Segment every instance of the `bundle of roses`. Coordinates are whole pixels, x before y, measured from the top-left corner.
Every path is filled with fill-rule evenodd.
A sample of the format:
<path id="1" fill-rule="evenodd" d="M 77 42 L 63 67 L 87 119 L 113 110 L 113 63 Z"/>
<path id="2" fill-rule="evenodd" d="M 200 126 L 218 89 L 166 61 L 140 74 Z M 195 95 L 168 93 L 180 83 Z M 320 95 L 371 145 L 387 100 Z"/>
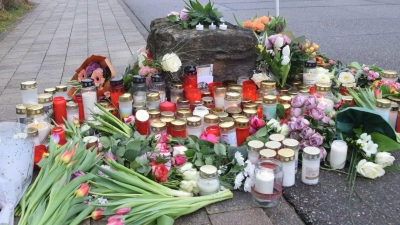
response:
<path id="1" fill-rule="evenodd" d="M 140 50 L 139 53 L 137 63 L 138 68 L 139 66 L 139 72 L 138 70 L 139 75 L 145 76 L 149 76 L 153 75 L 158 74 L 162 71 L 169 72 L 178 72 L 182 65 L 181 61 L 178 56 L 174 53 L 168 53 L 163 56 L 161 60 L 154 60 L 152 54 L 147 50 Z"/>
<path id="2" fill-rule="evenodd" d="M 382 71 L 382 69 L 376 66 L 372 65 L 362 65 L 362 66 L 357 62 L 352 62 L 351 64 L 346 67 L 351 70 L 349 71 L 353 73 L 357 81 L 357 86 L 362 87 L 369 87 L 375 80 L 380 79 L 380 75 Z"/>

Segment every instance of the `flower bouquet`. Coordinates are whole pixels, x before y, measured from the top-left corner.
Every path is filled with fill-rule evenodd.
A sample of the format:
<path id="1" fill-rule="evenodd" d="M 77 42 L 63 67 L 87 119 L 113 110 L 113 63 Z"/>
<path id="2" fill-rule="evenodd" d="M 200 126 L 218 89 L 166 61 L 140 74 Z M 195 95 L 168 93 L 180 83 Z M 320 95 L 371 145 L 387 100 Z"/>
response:
<path id="1" fill-rule="evenodd" d="M 96 55 L 92 55 L 84 61 L 80 67 L 76 71 L 70 82 L 67 83 L 72 86 L 72 87 L 68 93 L 68 96 L 72 97 L 76 93 L 80 90 L 81 83 L 80 82 L 84 79 L 89 78 L 93 79 L 97 89 L 97 97 L 102 96 L 105 92 L 109 90 L 109 85 L 110 87 L 109 80 L 117 75 L 116 74 L 112 65 L 108 58 L 102 56 Z"/>
<path id="2" fill-rule="evenodd" d="M 362 66 L 357 62 L 352 62 L 351 64 L 347 66 L 350 70 L 355 76 L 357 80 L 357 86 L 362 87 L 368 87 L 376 80 L 380 78 L 380 74 L 382 71 L 382 69 L 374 65 L 362 65 Z"/>

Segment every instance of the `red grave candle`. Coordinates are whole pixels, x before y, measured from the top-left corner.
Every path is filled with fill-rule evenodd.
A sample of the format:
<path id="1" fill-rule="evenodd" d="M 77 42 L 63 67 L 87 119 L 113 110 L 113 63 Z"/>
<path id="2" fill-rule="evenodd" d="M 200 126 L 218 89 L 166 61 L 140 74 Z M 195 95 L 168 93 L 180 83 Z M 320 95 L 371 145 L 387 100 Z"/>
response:
<path id="1" fill-rule="evenodd" d="M 119 102 L 118 100 L 119 96 L 125 93 L 125 90 L 122 77 L 115 77 L 117 78 L 112 78 L 110 81 L 110 95 L 112 104 L 117 108 L 119 108 Z"/>
<path id="2" fill-rule="evenodd" d="M 179 137 L 186 138 L 187 136 L 186 126 L 186 122 L 182 120 L 173 120 L 170 125 L 171 126 L 170 131 L 170 135 L 173 137 Z"/>
<path id="3" fill-rule="evenodd" d="M 245 98 L 249 98 L 254 102 L 256 100 L 257 96 L 257 89 L 256 85 L 248 84 L 249 85 L 244 85 L 243 88 L 243 92 L 242 97 Z"/>
<path id="4" fill-rule="evenodd" d="M 217 125 L 213 125 L 211 126 L 210 126 L 206 128 L 206 132 L 209 134 L 212 134 L 216 136 L 217 138 L 217 140 L 219 140 L 220 132 L 219 126 Z"/>
<path id="5" fill-rule="evenodd" d="M 136 129 L 141 135 L 149 135 L 150 133 L 150 126 L 149 113 L 145 110 L 138 110 L 136 113 L 135 117 L 135 121 Z"/>
<path id="6" fill-rule="evenodd" d="M 400 113 L 398 113 L 396 125 L 396 132 L 400 132 Z"/>
<path id="7" fill-rule="evenodd" d="M 167 111 L 171 111 L 175 113 L 176 111 L 176 104 L 172 102 L 166 101 L 165 101 L 161 103 L 160 104 L 159 106 L 160 112 Z"/>
<path id="8" fill-rule="evenodd" d="M 82 100 L 82 96 L 81 94 L 77 94 L 73 97 L 73 101 L 77 104 L 78 104 L 79 114 L 79 120 L 82 121 L 84 120 L 84 109 Z"/>
<path id="9" fill-rule="evenodd" d="M 65 101 L 64 97 L 58 96 L 53 98 L 53 105 L 54 117 L 54 121 L 58 124 L 62 124 L 64 123 L 63 118 L 65 119 L 67 118 L 66 103 L 66 99 Z"/>
<path id="10" fill-rule="evenodd" d="M 65 130 L 61 127 L 55 127 L 51 130 L 51 134 L 54 135 L 58 135 L 60 140 L 58 144 L 61 145 L 63 145 L 67 142 L 66 137 Z"/>
<path id="11" fill-rule="evenodd" d="M 184 87 L 190 89 L 197 88 L 197 71 L 195 66 L 186 66 L 184 69 L 184 77 L 183 79 Z"/>
<path id="12" fill-rule="evenodd" d="M 240 117 L 235 120 L 236 126 L 236 132 L 237 142 L 237 146 L 241 146 L 246 140 L 247 137 L 250 136 L 249 130 L 250 130 L 249 124 L 249 120 L 248 118 Z"/>
<path id="13" fill-rule="evenodd" d="M 44 145 L 38 145 L 34 147 L 34 170 L 36 171 L 40 170 L 40 167 L 36 165 L 38 164 L 37 163 L 42 159 L 44 153 L 46 153 L 46 146 Z"/>
<path id="14" fill-rule="evenodd" d="M 185 89 L 185 97 L 189 100 L 190 104 L 191 104 L 196 101 L 201 101 L 202 99 L 201 90 L 197 89 Z"/>
<path id="15" fill-rule="evenodd" d="M 256 83 L 252 80 L 246 80 L 242 82 L 242 86 L 251 85 L 256 85 Z"/>

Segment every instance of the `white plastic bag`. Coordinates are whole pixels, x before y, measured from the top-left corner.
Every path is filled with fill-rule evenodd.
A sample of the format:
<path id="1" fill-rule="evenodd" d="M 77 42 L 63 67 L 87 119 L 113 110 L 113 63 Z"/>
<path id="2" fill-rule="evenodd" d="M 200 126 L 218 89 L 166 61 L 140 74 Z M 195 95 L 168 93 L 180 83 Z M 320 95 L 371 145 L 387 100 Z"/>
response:
<path id="1" fill-rule="evenodd" d="M 33 163 L 34 151 L 33 152 L 34 144 L 34 139 L 27 137 L 27 133 L 20 132 L 24 130 L 24 125 L 14 122 L 2 122 L 0 125 L 0 210 L 0 225 L 6 224 L 10 225 L 14 225 L 14 209 L 30 184 L 32 179 L 33 168 L 34 162 Z"/>

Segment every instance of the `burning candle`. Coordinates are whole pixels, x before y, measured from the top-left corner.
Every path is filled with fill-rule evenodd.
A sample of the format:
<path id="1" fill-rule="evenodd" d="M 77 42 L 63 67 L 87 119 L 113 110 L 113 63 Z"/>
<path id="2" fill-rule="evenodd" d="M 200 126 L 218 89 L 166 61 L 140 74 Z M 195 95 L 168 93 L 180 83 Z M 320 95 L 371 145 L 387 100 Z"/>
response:
<path id="1" fill-rule="evenodd" d="M 49 124 L 45 122 L 36 122 L 35 120 L 35 123 L 30 124 L 29 123 L 28 128 L 36 128 L 38 131 L 38 136 L 40 143 L 42 143 L 46 140 L 48 133 L 49 135 L 50 128 Z"/>
<path id="2" fill-rule="evenodd" d="M 273 194 L 274 180 L 275 179 L 273 171 L 271 169 L 265 168 L 267 169 L 263 170 L 256 174 L 255 185 L 255 190 L 260 193 L 265 194 Z"/>

